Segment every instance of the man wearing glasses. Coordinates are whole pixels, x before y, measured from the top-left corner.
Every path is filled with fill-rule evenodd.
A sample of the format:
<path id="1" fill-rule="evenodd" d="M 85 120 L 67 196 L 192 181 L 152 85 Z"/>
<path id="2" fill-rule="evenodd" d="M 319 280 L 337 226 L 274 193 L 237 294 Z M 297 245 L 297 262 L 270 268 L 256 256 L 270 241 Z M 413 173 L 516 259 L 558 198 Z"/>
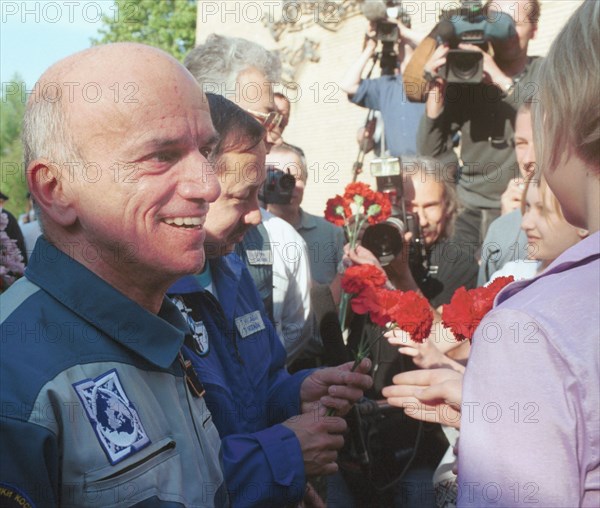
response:
<path id="1" fill-rule="evenodd" d="M 235 103 L 256 118 L 267 130 L 265 142 L 269 152 L 271 145 L 282 145 L 282 123 L 283 117 L 277 110 L 274 99 L 273 84 L 279 81 L 281 70 L 281 64 L 278 57 L 273 53 L 256 44 L 241 38 L 234 38 L 211 34 L 202 45 L 197 46 L 186 57 L 184 63 L 206 92 L 222 95 Z"/>

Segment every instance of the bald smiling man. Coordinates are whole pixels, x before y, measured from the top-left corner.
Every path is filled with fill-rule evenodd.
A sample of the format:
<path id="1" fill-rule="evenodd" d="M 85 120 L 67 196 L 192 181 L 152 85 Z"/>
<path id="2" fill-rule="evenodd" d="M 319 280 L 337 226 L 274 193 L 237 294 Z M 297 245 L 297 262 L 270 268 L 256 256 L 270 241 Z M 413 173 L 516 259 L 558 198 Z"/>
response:
<path id="1" fill-rule="evenodd" d="M 44 73 L 28 102 L 24 123 L 24 148 L 28 182 L 44 235 L 38 240 L 25 276 L 2 295 L 0 306 L 0 386 L 2 401 L 0 420 L 0 506 L 30 502 L 34 506 L 211 506 L 228 504 L 219 459 L 220 439 L 202 396 L 202 387 L 180 350 L 191 330 L 175 306 L 164 296 L 168 287 L 184 275 L 198 272 L 204 264 L 204 224 L 209 205 L 219 196 L 219 185 L 206 160 L 217 140 L 205 96 L 186 69 L 163 51 L 139 44 L 115 44 L 94 47 L 58 62 Z"/>

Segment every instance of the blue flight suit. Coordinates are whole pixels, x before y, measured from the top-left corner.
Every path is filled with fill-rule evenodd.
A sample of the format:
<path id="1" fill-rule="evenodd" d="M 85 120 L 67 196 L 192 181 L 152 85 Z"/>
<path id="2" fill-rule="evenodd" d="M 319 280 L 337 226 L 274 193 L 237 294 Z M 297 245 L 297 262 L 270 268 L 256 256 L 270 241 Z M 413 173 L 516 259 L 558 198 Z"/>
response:
<path id="1" fill-rule="evenodd" d="M 185 382 L 183 369 L 178 357 L 188 328 L 179 311 L 166 297 L 158 315 L 151 313 L 121 293 L 84 266 L 57 249 L 42 237 L 37 242 L 25 274 L 0 297 L 0 392 L 2 407 L 0 415 L 0 506 L 120 507 L 133 505 L 159 507 L 199 507 L 228 506 L 219 456 L 220 439 L 203 398 L 194 397 Z"/>
<path id="2" fill-rule="evenodd" d="M 194 368 L 206 391 L 205 398 L 222 439 L 223 458 L 226 482 L 233 506 L 281 506 L 302 500 L 305 484 L 304 464 L 299 442 L 292 431 L 280 423 L 300 412 L 299 390 L 303 381 L 313 371 L 302 371 L 290 376 L 285 367 L 286 354 L 274 327 L 267 317 L 262 301 L 251 276 L 241 259 L 235 253 L 209 261 L 212 282 L 218 299 L 204 289 L 197 276 L 188 276 L 177 282 L 168 292 L 186 316 L 194 332 L 195 343 L 194 352 L 190 356 Z"/>

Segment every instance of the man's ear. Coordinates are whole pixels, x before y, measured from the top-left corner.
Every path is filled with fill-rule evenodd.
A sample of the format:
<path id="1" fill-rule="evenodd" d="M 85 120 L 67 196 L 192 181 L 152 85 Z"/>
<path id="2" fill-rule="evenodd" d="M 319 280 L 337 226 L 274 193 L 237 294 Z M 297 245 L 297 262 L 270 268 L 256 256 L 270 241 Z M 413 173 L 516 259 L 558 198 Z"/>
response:
<path id="1" fill-rule="evenodd" d="M 32 162 L 27 169 L 26 174 L 28 186 L 32 196 L 45 215 L 58 225 L 65 227 L 71 226 L 77 220 L 77 214 L 73 204 L 70 187 L 66 185 L 60 167 L 56 164 L 44 159 L 40 159 Z"/>

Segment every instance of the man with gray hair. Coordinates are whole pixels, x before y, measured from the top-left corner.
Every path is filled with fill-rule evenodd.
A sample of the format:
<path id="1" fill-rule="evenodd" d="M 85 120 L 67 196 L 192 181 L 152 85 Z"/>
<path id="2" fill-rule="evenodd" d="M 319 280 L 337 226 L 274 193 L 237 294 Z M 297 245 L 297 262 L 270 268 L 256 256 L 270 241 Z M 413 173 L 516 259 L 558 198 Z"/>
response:
<path id="1" fill-rule="evenodd" d="M 273 145 L 282 143 L 281 136 L 282 132 L 281 125 L 283 118 L 275 106 L 273 87 L 280 79 L 281 65 L 278 55 L 247 39 L 221 36 L 216 34 L 210 34 L 204 43 L 194 48 L 185 58 L 184 64 L 200 84 L 205 92 L 224 96 L 255 117 L 267 130 L 266 140 L 267 148 Z"/>
<path id="2" fill-rule="evenodd" d="M 0 416 L 0 505 L 21 506 L 227 506 L 228 500 L 220 464 L 220 439 L 205 403 L 201 384 L 188 366 L 187 352 L 181 347 L 192 335 L 188 324 L 165 294 L 168 287 L 181 277 L 199 271 L 204 263 L 204 224 L 209 206 L 219 195 L 220 188 L 207 159 L 217 139 L 205 97 L 188 71 L 176 60 L 160 50 L 139 44 L 121 43 L 94 47 L 61 60 L 43 74 L 28 102 L 24 120 L 23 137 L 27 180 L 44 234 L 37 242 L 24 277 L 2 294 L 0 306 L 0 385 L 2 405 Z M 137 84 L 134 101 L 114 102 L 114 85 L 132 81 Z M 91 82 L 103 95 L 92 103 L 73 84 Z"/>

